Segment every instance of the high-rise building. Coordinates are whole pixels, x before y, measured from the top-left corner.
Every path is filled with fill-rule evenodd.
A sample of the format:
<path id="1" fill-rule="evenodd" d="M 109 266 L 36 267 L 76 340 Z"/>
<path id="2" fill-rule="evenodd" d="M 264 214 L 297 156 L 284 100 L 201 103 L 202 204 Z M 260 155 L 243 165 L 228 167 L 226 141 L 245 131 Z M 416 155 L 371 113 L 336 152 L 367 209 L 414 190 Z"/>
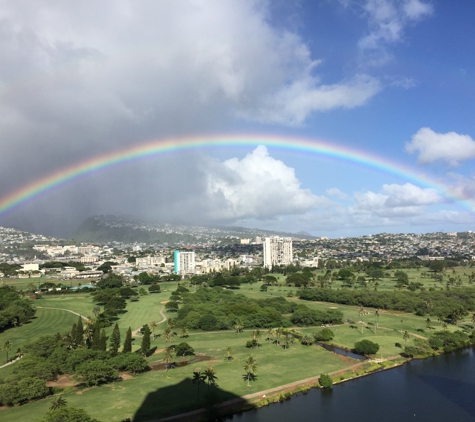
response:
<path id="1" fill-rule="evenodd" d="M 195 272 L 195 251 L 187 252 L 176 250 L 174 252 L 174 270 L 175 274 L 183 275 L 193 273 Z"/>
<path id="2" fill-rule="evenodd" d="M 293 260 L 292 247 L 292 239 L 287 237 L 288 238 L 283 238 L 276 236 L 266 237 L 263 242 L 263 259 L 264 267 L 269 269 L 273 266 L 280 265 L 287 265 L 291 264 Z"/>

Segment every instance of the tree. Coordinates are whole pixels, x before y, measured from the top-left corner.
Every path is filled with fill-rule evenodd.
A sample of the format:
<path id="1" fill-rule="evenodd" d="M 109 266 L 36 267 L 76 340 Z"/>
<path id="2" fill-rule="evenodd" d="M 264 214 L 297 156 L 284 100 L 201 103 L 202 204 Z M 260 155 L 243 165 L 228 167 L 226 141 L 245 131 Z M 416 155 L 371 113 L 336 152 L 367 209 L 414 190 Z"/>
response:
<path id="1" fill-rule="evenodd" d="M 259 341 L 261 338 L 261 332 L 259 329 L 255 329 L 252 334 L 252 338 L 255 342 L 255 347 L 258 347 L 259 345 Z"/>
<path id="2" fill-rule="evenodd" d="M 226 353 L 225 360 L 229 361 L 233 360 L 233 358 L 231 354 L 232 350 L 231 347 L 227 347 L 226 349 Z"/>
<path id="3" fill-rule="evenodd" d="M 96 318 L 98 317 L 101 312 L 101 308 L 97 305 L 96 304 L 93 308 L 93 313 Z"/>
<path id="4" fill-rule="evenodd" d="M 204 374 L 198 371 L 194 371 L 193 374 L 192 382 L 195 384 L 197 384 L 198 390 L 198 401 L 199 399 L 199 388 L 201 383 L 205 382 L 205 378 L 206 379 Z"/>
<path id="5" fill-rule="evenodd" d="M 378 327 L 380 315 L 380 310 L 378 309 L 376 309 L 375 312 L 376 323 L 375 328 L 375 332 L 376 332 Z"/>
<path id="6" fill-rule="evenodd" d="M 130 353 L 132 350 L 132 332 L 130 327 L 129 327 L 126 333 L 126 337 L 124 343 L 122 352 L 125 353 Z"/>
<path id="7" fill-rule="evenodd" d="M 166 364 L 166 370 L 167 372 L 170 366 L 170 363 L 173 359 L 175 357 L 174 348 L 173 346 L 169 346 L 171 347 L 167 347 L 165 350 L 164 360 Z"/>
<path id="8" fill-rule="evenodd" d="M 177 356 L 181 356 L 183 357 L 189 355 L 194 355 L 194 349 L 188 343 L 184 342 L 182 342 L 175 347 L 175 352 Z"/>
<path id="9" fill-rule="evenodd" d="M 158 322 L 154 320 L 150 323 L 150 327 L 152 330 L 152 334 L 154 334 L 155 327 L 156 329 L 158 326 Z"/>
<path id="10" fill-rule="evenodd" d="M 189 337 L 188 331 L 187 331 L 186 327 L 183 327 L 180 333 L 180 338 L 185 338 Z"/>
<path id="11" fill-rule="evenodd" d="M 208 391 L 210 386 L 211 385 L 216 385 L 216 380 L 219 378 L 217 378 L 215 370 L 210 366 L 204 371 L 203 372 L 204 377 L 205 375 L 205 380 L 207 380 L 208 386 Z"/>
<path id="12" fill-rule="evenodd" d="M 379 350 L 379 345 L 369 340 L 365 339 L 355 343 L 354 347 L 354 351 L 359 354 L 366 355 L 376 354 Z"/>
<path id="13" fill-rule="evenodd" d="M 165 304 L 165 309 L 169 312 L 174 312 L 178 311 L 179 305 L 177 301 L 170 301 Z"/>
<path id="14" fill-rule="evenodd" d="M 159 285 L 157 284 L 152 284 L 148 289 L 150 293 L 160 293 L 161 289 Z"/>
<path id="15" fill-rule="evenodd" d="M 234 328 L 237 332 L 238 334 L 243 330 L 244 326 L 242 322 L 238 320 L 234 326 Z"/>
<path id="16" fill-rule="evenodd" d="M 113 355 L 117 354 L 119 349 L 121 340 L 120 335 L 120 331 L 117 323 L 116 323 L 110 338 L 110 350 Z"/>
<path id="17" fill-rule="evenodd" d="M 88 386 L 93 386 L 111 382 L 116 380 L 118 377 L 118 371 L 114 368 L 107 362 L 96 360 L 92 360 L 84 363 L 80 365 L 76 368 L 76 372 Z"/>
<path id="18" fill-rule="evenodd" d="M 64 421 L 73 422 L 98 422 L 88 415 L 87 412 L 82 409 L 74 407 L 65 406 L 58 409 L 53 410 L 49 410 L 45 415 L 42 422 L 66 422 Z"/>
<path id="19" fill-rule="evenodd" d="M 7 341 L 4 343 L 3 350 L 7 351 L 6 352 L 6 361 L 8 362 L 9 351 L 11 350 L 12 346 L 12 344 L 8 341 Z"/>
<path id="20" fill-rule="evenodd" d="M 333 381 L 331 377 L 327 374 L 321 374 L 319 380 L 319 382 L 323 389 L 324 388 L 332 388 L 333 384 Z"/>
<path id="21" fill-rule="evenodd" d="M 170 327 L 167 327 L 164 332 L 164 338 L 166 343 L 169 343 L 171 340 L 172 335 L 173 335 L 172 331 Z"/>
<path id="22" fill-rule="evenodd" d="M 250 381 L 256 379 L 255 375 L 257 371 L 258 366 L 257 361 L 252 354 L 244 361 L 244 365 L 243 368 L 245 372 L 244 376 L 243 376 L 247 381 L 247 385 L 250 386 Z"/>
<path id="23" fill-rule="evenodd" d="M 364 322 L 363 318 L 367 313 L 363 307 L 361 306 L 359 309 L 359 315 L 361 319 L 361 323 L 362 325 L 361 329 L 362 329 L 361 333 L 363 334 L 364 326 Z"/>
<path id="24" fill-rule="evenodd" d="M 334 333 L 332 329 L 328 328 L 323 328 L 323 329 L 319 331 L 314 335 L 315 341 L 331 341 L 334 337 Z"/>
<path id="25" fill-rule="evenodd" d="M 104 351 L 108 350 L 107 349 L 107 339 L 106 334 L 104 329 L 101 330 L 100 341 L 100 346 L 99 350 Z"/>
<path id="26" fill-rule="evenodd" d="M 93 328 L 91 344 L 91 349 L 94 350 L 101 350 L 101 346 L 100 329 L 98 324 L 96 323 Z"/>
<path id="27" fill-rule="evenodd" d="M 151 335 L 150 330 L 147 324 L 146 323 L 143 327 L 142 332 L 143 336 L 142 338 L 141 349 L 141 353 L 145 356 L 147 356 L 150 350 L 151 345 L 150 338 Z"/>
<path id="28" fill-rule="evenodd" d="M 83 345 L 84 343 L 84 330 L 82 318 L 83 317 L 79 316 L 78 322 L 76 325 L 76 336 L 74 340 L 75 340 L 76 344 L 78 347 Z"/>
<path id="29" fill-rule="evenodd" d="M 53 399 L 50 405 L 49 409 L 52 410 L 56 410 L 67 405 L 67 402 L 65 398 L 60 394 L 54 398 Z"/>
<path id="30" fill-rule="evenodd" d="M 406 329 L 403 333 L 403 337 L 405 344 L 410 337 L 410 335 L 408 331 Z"/>

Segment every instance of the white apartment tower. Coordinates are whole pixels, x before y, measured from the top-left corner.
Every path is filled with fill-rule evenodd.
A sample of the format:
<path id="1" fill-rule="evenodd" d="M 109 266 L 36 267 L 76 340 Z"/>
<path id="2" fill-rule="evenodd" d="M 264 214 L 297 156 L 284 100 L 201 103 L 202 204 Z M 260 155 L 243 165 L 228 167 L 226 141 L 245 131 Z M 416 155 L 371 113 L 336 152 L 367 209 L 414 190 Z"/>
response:
<path id="1" fill-rule="evenodd" d="M 183 275 L 193 273 L 195 272 L 195 252 L 187 252 L 176 250 L 174 252 L 174 270 L 175 274 Z"/>
<path id="2" fill-rule="evenodd" d="M 291 264 L 293 260 L 292 247 L 292 239 L 287 237 L 288 238 L 283 238 L 276 236 L 266 237 L 263 242 L 263 259 L 264 267 L 270 269 L 276 265 L 287 265 Z"/>

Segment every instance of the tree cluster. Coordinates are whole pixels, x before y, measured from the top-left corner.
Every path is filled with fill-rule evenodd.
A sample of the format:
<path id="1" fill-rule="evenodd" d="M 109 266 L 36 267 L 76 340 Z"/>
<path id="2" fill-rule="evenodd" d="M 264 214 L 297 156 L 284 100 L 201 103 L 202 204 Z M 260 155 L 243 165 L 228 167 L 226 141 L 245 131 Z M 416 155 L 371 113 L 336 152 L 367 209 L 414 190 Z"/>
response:
<path id="1" fill-rule="evenodd" d="M 84 325 L 80 318 L 68 333 L 44 336 L 25 346 L 25 355 L 15 366 L 12 374 L 0 383 L 0 405 L 15 405 L 42 398 L 53 393 L 53 389 L 46 386 L 46 381 L 55 381 L 60 374 L 73 374 L 78 381 L 89 386 L 93 386 L 116 381 L 119 376 L 119 371 L 124 371 L 136 374 L 148 370 L 148 364 L 141 354 L 131 353 L 131 332 L 129 328 L 122 353 L 119 353 L 120 339 L 120 333 L 117 325 L 115 326 L 109 342 L 109 346 L 107 350 L 107 339 L 104 330 L 96 326 Z"/>
<path id="2" fill-rule="evenodd" d="M 361 306 L 382 309 L 402 311 L 419 315 L 434 315 L 448 322 L 456 323 L 470 311 L 475 311 L 475 289 L 466 287 L 468 288 L 459 288 L 455 290 L 423 291 L 416 293 L 409 291 L 368 291 L 348 290 L 344 289 L 340 290 L 325 288 L 303 289 L 298 292 L 300 299 L 312 301 L 319 301 L 337 303 L 356 306 Z"/>
<path id="3" fill-rule="evenodd" d="M 32 301 L 28 299 L 22 299 L 19 293 L 10 287 L 0 287 L 0 331 L 17 326 L 27 322 L 34 317 L 36 310 L 33 306 Z"/>

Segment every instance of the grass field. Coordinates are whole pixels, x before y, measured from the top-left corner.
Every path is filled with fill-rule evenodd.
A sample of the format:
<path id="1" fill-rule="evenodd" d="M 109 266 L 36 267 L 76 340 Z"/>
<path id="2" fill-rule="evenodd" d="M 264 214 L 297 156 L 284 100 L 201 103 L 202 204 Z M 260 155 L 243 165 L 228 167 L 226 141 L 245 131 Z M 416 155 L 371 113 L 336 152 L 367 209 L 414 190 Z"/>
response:
<path id="1" fill-rule="evenodd" d="M 71 313 L 58 310 L 48 309 L 37 309 L 36 316 L 31 322 L 15 328 L 7 330 L 0 334 L 0 345 L 4 345 L 7 340 L 11 343 L 12 347 L 10 351 L 10 357 L 18 348 L 22 349 L 24 345 L 43 335 L 54 334 L 58 332 L 63 332 L 71 329 L 72 325 L 79 320 L 77 316 Z M 5 364 L 6 355 L 5 351 L 0 353 L 0 365 Z M 0 369 L 0 378 L 4 376 L 3 369 Z"/>
<path id="2" fill-rule="evenodd" d="M 186 340 L 174 337 L 171 344 L 187 341 L 198 355 L 207 357 L 205 361 L 199 361 L 167 371 L 163 370 L 151 371 L 127 380 L 93 388 L 63 392 L 68 404 L 84 408 L 92 416 L 102 421 L 119 421 L 127 417 L 133 417 L 138 410 L 144 420 L 157 418 L 201 407 L 205 402 L 197 400 L 197 387 L 190 382 L 193 371 L 204 370 L 211 364 L 218 378 L 219 389 L 213 390 L 219 398 L 223 400 L 263 390 L 321 374 L 346 368 L 357 362 L 325 350 L 317 346 L 304 346 L 297 342 L 286 350 L 265 341 L 265 330 L 262 330 L 261 347 L 250 349 L 245 348 L 246 341 L 251 339 L 251 330 L 240 333 L 225 331 L 214 333 L 192 331 Z M 377 322 L 372 309 L 368 309 L 369 314 L 363 318 L 363 334 L 359 308 L 336 304 L 300 301 L 297 297 L 287 298 L 305 305 L 312 309 L 338 308 L 345 316 L 355 322 L 353 328 L 348 324 L 336 326 L 334 344 L 351 349 L 355 342 L 366 338 L 380 344 L 380 351 L 377 356 L 388 357 L 397 355 L 402 351 L 395 343 L 405 344 L 401 333 L 406 329 L 412 334 L 406 345 L 412 344 L 415 335 L 427 337 L 431 334 L 427 331 L 424 317 L 394 312 L 383 312 Z M 36 301 L 34 305 L 46 307 L 37 309 L 37 318 L 30 323 L 0 334 L 0 345 L 9 340 L 15 349 L 41 335 L 69 330 L 78 317 L 62 310 L 46 309 L 47 307 L 69 309 L 87 316 L 91 315 L 94 304 L 90 295 L 85 294 L 58 296 L 46 296 Z M 134 330 L 146 323 L 162 320 L 161 309 L 178 283 L 161 283 L 162 293 L 141 296 L 139 301 L 127 303 L 127 312 L 121 315 L 118 321 L 123 341 L 128 326 Z M 17 407 L 0 410 L 0 420 L 4 422 L 30 420 L 40 420 L 50 404 L 50 398 Z M 235 292 L 254 298 L 285 296 L 296 288 L 272 287 L 266 292 L 259 291 L 260 284 L 252 287 L 245 285 Z M 257 374 L 258 378 L 249 388 L 243 378 L 243 360 L 252 353 L 256 356 L 259 365 Z M 151 343 L 158 350 L 148 358 L 150 365 L 162 364 L 163 349 L 169 345 L 160 337 Z M 224 358 L 227 346 L 231 348 L 234 359 L 228 363 Z M 0 378 L 7 376 L 12 370 L 13 365 L 0 370 Z M 301 328 L 302 333 L 315 333 L 320 327 Z M 166 324 L 161 324 L 154 332 L 162 332 Z M 136 339 L 134 349 L 140 346 L 140 339 Z M 433 320 L 435 330 L 442 327 Z M 202 397 L 208 388 L 202 385 Z M 177 357 L 174 361 L 179 362 L 185 358 Z M 192 356 L 185 360 L 194 360 Z M 148 403 L 153 399 L 153 406 Z M 451 331 L 457 327 L 450 326 Z"/>

